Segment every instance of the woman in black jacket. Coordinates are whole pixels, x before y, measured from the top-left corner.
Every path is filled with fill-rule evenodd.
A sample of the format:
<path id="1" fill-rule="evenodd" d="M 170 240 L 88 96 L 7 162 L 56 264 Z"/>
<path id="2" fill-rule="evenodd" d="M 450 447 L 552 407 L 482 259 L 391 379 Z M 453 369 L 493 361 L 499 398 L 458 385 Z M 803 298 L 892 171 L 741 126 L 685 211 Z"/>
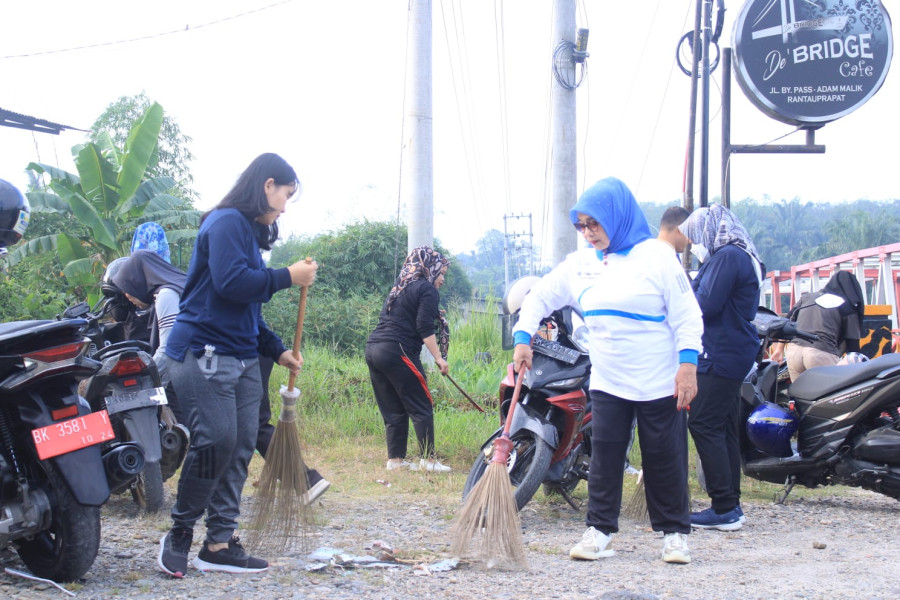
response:
<path id="1" fill-rule="evenodd" d="M 444 375 L 448 374 L 447 349 L 449 341 L 449 328 L 439 308 L 439 291 L 450 261 L 426 245 L 414 249 L 406 259 L 400 273 L 385 302 L 376 327 L 368 338 L 365 355 L 376 400 L 385 424 L 388 455 L 387 469 L 409 468 L 415 470 L 420 468 L 434 472 L 449 472 L 450 468 L 435 459 L 433 401 L 428 388 L 420 355 L 423 344 L 432 355 L 439 370 Z M 409 420 L 412 420 L 418 441 L 420 460 L 417 464 L 406 462 Z M 440 341 L 435 332 L 436 321 L 440 323 Z"/>

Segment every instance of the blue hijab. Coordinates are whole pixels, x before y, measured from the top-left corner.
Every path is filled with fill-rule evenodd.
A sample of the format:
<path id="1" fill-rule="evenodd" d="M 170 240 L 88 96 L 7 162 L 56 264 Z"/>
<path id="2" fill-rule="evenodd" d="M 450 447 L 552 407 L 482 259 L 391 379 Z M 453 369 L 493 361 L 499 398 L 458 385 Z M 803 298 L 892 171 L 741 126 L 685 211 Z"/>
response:
<path id="1" fill-rule="evenodd" d="M 160 225 L 154 222 L 145 222 L 137 227 L 132 241 L 131 252 L 133 253 L 138 250 L 149 250 L 155 253 L 166 262 L 171 263 L 170 251 L 166 236 L 165 231 Z"/>
<path id="2" fill-rule="evenodd" d="M 632 193 L 622 181 L 616 178 L 609 177 L 600 180 L 582 194 L 575 206 L 570 211 L 570 218 L 573 224 L 577 223 L 579 213 L 589 215 L 602 226 L 610 240 L 606 253 L 625 253 L 638 243 L 653 237 L 646 219 Z"/>

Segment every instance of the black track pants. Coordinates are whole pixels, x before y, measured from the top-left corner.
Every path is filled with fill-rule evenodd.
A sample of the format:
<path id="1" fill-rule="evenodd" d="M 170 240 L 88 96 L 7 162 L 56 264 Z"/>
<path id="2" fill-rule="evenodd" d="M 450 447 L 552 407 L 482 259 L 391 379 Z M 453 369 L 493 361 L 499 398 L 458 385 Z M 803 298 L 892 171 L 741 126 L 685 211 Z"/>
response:
<path id="1" fill-rule="evenodd" d="M 412 420 L 418 441 L 420 456 L 434 457 L 434 427 L 433 404 L 419 356 L 407 356 L 397 342 L 378 342 L 366 344 L 365 354 L 375 398 L 385 424 L 388 458 L 405 458 L 407 454 L 407 443 L 409 431 L 409 420 Z"/>

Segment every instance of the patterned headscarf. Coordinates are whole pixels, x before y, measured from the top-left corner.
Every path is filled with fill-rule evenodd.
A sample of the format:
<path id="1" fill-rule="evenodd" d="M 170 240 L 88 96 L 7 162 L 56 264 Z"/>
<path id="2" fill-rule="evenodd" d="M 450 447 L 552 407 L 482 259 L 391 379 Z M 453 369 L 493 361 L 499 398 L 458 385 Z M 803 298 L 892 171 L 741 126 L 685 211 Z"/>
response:
<path id="1" fill-rule="evenodd" d="M 704 245 L 711 255 L 721 248 L 727 245 L 734 245 L 745 251 L 758 262 L 762 263 L 758 253 L 748 233 L 740 221 L 733 213 L 723 206 L 718 204 L 714 204 L 696 209 L 678 228 L 693 244 Z"/>
<path id="2" fill-rule="evenodd" d="M 428 246 L 420 246 L 413 249 L 407 257 L 396 280 L 394 285 L 390 291 L 387 301 L 387 309 L 389 313 L 395 300 L 409 284 L 418 279 L 425 279 L 433 284 L 437 278 L 450 264 L 450 260 Z M 438 343 L 442 357 L 446 360 L 449 347 L 449 324 L 443 311 L 439 311 L 440 332 L 438 336 Z"/>
<path id="3" fill-rule="evenodd" d="M 171 263 L 170 251 L 166 236 L 165 231 L 160 225 L 154 222 L 147 222 L 138 226 L 134 235 L 131 248 L 131 254 L 138 250 L 149 250 L 154 252 L 161 258 L 167 262 Z"/>

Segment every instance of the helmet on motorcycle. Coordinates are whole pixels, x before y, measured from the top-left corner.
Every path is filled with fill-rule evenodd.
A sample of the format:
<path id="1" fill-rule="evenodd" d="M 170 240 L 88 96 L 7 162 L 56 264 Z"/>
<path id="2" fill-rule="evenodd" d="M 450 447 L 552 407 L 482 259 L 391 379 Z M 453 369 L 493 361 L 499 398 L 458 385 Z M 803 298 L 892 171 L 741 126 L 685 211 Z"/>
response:
<path id="1" fill-rule="evenodd" d="M 110 262 L 105 271 L 101 283 L 101 290 L 105 297 L 111 297 L 122 296 L 122 292 L 114 283 L 112 279 L 118 271 L 128 259 L 128 257 L 121 257 Z"/>
<path id="2" fill-rule="evenodd" d="M 502 307 L 505 314 L 511 315 L 516 313 L 520 308 L 525 297 L 536 282 L 540 280 L 540 277 L 531 275 L 520 278 L 510 284 L 502 300 Z"/>
<path id="3" fill-rule="evenodd" d="M 768 455 L 776 457 L 788 457 L 792 455 L 791 440 L 799 425 L 799 419 L 796 413 L 773 403 L 764 402 L 755 408 L 748 417 L 746 424 L 746 431 L 750 441 L 756 449 Z"/>
<path id="4" fill-rule="evenodd" d="M 30 207 L 26 198 L 17 188 L 7 181 L 0 179 L 0 248 L 4 248 L 8 245 L 14 244 L 20 240 L 28 225 L 30 214 Z"/>

